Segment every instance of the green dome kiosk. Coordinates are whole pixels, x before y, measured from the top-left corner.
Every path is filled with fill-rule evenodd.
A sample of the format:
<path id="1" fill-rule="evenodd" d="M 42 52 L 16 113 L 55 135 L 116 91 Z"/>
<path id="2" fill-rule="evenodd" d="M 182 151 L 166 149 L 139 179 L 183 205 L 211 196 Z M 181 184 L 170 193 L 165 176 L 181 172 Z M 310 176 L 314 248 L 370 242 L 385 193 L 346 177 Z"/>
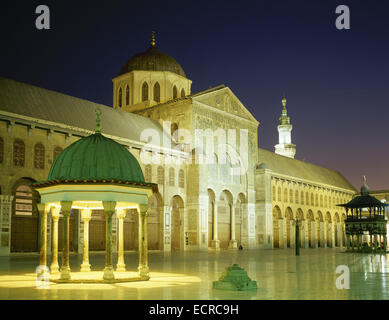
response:
<path id="1" fill-rule="evenodd" d="M 41 236 L 40 263 L 42 267 L 47 265 L 47 215 L 51 214 L 53 222 L 52 241 L 52 262 L 50 268 L 51 275 L 60 272 L 60 276 L 55 282 L 77 282 L 71 279 L 69 260 L 69 219 L 72 209 L 79 209 L 84 226 L 83 261 L 81 265 L 81 272 L 90 272 L 89 255 L 89 222 L 91 218 L 92 210 L 104 210 L 106 222 L 106 254 L 103 279 L 92 279 L 87 282 L 115 282 L 115 278 L 112 261 L 112 220 L 115 214 L 118 219 L 118 260 L 116 272 L 125 272 L 123 241 L 123 222 L 127 209 L 136 209 L 139 214 L 139 258 L 138 277 L 129 279 L 129 281 L 149 279 L 149 272 L 147 254 L 147 229 L 148 199 L 157 188 L 156 184 L 145 182 L 141 167 L 133 155 L 124 147 L 113 140 L 106 137 L 100 133 L 100 114 L 96 110 L 97 118 L 96 132 L 75 142 L 61 152 L 52 164 L 47 180 L 35 183 L 33 187 L 38 191 L 41 197 L 41 202 L 38 206 L 41 216 Z M 61 211 L 64 221 L 62 265 L 59 271 L 58 258 L 58 220 Z"/>

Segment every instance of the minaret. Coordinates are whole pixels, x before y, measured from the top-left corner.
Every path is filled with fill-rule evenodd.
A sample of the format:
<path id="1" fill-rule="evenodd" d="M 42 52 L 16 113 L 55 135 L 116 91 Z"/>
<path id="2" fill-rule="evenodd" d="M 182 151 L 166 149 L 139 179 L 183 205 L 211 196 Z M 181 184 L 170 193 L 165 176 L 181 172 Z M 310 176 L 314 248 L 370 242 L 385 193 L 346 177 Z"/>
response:
<path id="1" fill-rule="evenodd" d="M 290 118 L 287 116 L 286 101 L 285 95 L 282 99 L 282 105 L 283 105 L 281 117 L 279 118 L 280 122 L 278 126 L 279 138 L 279 143 L 275 147 L 275 153 L 287 157 L 294 158 L 296 152 L 296 148 L 295 144 L 292 144 L 291 139 L 291 132 L 293 127 L 290 123 Z"/>

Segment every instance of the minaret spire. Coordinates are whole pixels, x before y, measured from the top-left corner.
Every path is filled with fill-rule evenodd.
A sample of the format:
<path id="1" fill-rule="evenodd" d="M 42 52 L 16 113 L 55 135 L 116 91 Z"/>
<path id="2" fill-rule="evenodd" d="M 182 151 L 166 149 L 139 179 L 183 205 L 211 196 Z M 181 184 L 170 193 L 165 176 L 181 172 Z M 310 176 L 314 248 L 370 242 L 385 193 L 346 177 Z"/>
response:
<path id="1" fill-rule="evenodd" d="M 281 116 L 279 119 L 278 131 L 279 133 L 279 143 L 275 147 L 275 153 L 282 155 L 287 157 L 294 158 L 296 151 L 295 145 L 291 141 L 291 132 L 293 127 L 290 123 L 290 119 L 287 114 L 286 104 L 287 100 L 286 99 L 285 94 L 283 94 L 282 103 L 282 109 Z"/>

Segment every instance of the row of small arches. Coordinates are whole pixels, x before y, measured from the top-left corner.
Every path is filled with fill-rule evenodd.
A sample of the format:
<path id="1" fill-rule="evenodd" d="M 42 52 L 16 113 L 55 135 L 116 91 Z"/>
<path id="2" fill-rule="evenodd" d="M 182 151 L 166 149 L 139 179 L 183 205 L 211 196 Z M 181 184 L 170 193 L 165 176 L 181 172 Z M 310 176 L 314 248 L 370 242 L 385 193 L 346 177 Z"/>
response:
<path id="1" fill-rule="evenodd" d="M 341 197 L 333 197 L 325 195 L 315 195 L 312 193 L 301 191 L 300 193 L 298 190 L 292 191 L 294 190 L 289 190 L 289 196 L 288 191 L 285 187 L 283 197 L 282 199 L 281 194 L 281 187 L 278 187 L 276 193 L 276 188 L 277 187 L 273 186 L 272 193 L 272 201 L 280 201 L 305 205 L 308 205 L 324 207 L 331 207 L 341 203 L 345 203 L 347 200 Z"/>
<path id="2" fill-rule="evenodd" d="M 123 88 L 121 87 L 119 88 L 118 97 L 118 106 L 121 107 L 123 106 L 123 101 L 126 106 L 130 105 L 130 89 L 129 85 L 125 85 L 125 93 L 123 93 Z M 153 87 L 152 96 L 154 101 L 158 103 L 161 101 L 161 94 L 160 92 L 161 90 L 159 82 L 156 82 Z M 149 99 L 149 86 L 147 82 L 143 82 L 142 87 L 142 102 L 150 100 Z M 178 90 L 176 86 L 174 84 L 172 91 L 172 95 L 173 99 L 179 98 L 178 97 Z M 181 92 L 181 97 L 185 97 L 185 92 L 184 88 L 182 88 L 180 94 Z M 124 101 L 123 100 L 124 97 Z"/>
<path id="3" fill-rule="evenodd" d="M 165 182 L 165 170 L 163 166 L 158 166 L 157 169 L 157 184 L 163 185 Z M 173 187 L 176 183 L 175 169 L 171 167 L 170 167 L 168 171 L 168 185 Z M 145 181 L 148 182 L 152 182 L 153 178 L 153 167 L 150 165 L 146 165 L 145 168 Z M 178 184 L 179 188 L 184 188 L 185 186 L 185 174 L 183 169 L 179 169 L 178 180 Z"/>
<path id="4" fill-rule="evenodd" d="M 26 149 L 24 141 L 20 139 L 15 139 L 13 143 L 12 157 L 13 161 L 13 165 L 16 167 L 25 167 L 25 160 L 26 156 L 25 153 Z M 34 146 L 34 168 L 39 169 L 45 169 L 45 146 L 41 143 L 36 143 Z M 0 136 L 0 163 L 4 163 L 4 141 Z M 53 161 L 63 149 L 57 145 L 53 151 Z"/>
<path id="5" fill-rule="evenodd" d="M 300 221 L 308 220 L 309 221 L 313 221 L 317 220 L 321 222 L 330 222 L 328 223 L 337 222 L 343 222 L 346 218 L 346 216 L 343 212 L 340 216 L 337 211 L 333 216 L 328 211 L 324 214 L 319 210 L 315 215 L 312 209 L 307 210 L 305 217 L 302 208 L 297 209 L 295 215 L 289 206 L 285 211 L 284 217 L 282 214 L 281 210 L 279 206 L 273 206 L 273 219 L 277 219 L 281 220 L 284 218 L 288 220 L 292 220 L 296 219 Z"/>

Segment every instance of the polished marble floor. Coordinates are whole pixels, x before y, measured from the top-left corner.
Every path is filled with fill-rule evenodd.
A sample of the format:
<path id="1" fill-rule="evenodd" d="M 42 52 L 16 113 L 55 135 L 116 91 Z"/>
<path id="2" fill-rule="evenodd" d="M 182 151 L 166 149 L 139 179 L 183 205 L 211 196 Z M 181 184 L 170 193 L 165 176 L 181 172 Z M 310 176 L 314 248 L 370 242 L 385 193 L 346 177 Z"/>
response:
<path id="1" fill-rule="evenodd" d="M 171 253 L 149 252 L 149 262 L 151 279 L 146 282 L 138 282 L 107 284 L 61 284 L 51 283 L 47 289 L 37 289 L 35 270 L 39 263 L 39 255 L 17 255 L 9 257 L 0 257 L 0 299 L 134 299 L 157 300 L 170 299 L 187 300 L 210 299 L 300 299 L 389 299 L 389 255 L 356 254 L 344 253 L 342 249 L 318 248 L 320 249 L 302 249 L 299 257 L 294 256 L 294 249 L 254 250 L 210 252 L 175 252 Z M 216 290 L 212 289 L 212 281 L 217 280 L 226 268 L 236 262 L 247 271 L 250 278 L 258 282 L 258 290 L 253 292 L 240 292 Z M 339 290 L 336 286 L 336 268 L 340 265 L 346 265 L 350 271 L 350 289 Z M 102 273 L 104 266 L 104 253 L 96 253 L 90 255 L 90 262 L 94 271 Z M 125 257 L 128 271 L 136 271 L 138 260 L 136 252 L 128 252 Z M 71 255 L 70 259 L 72 271 L 78 271 L 82 257 L 78 255 Z"/>

